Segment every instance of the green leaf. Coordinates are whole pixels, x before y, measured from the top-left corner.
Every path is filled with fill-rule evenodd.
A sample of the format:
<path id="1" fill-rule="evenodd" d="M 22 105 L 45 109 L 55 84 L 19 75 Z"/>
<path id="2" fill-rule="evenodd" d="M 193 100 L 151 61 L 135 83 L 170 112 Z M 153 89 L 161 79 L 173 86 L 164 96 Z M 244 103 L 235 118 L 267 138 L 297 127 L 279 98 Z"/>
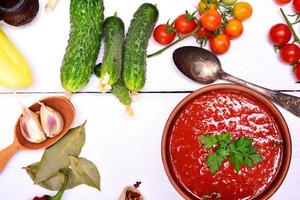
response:
<path id="1" fill-rule="evenodd" d="M 241 164 L 243 164 L 249 167 L 252 167 L 254 162 L 256 164 L 263 161 L 263 159 L 260 155 L 255 153 L 258 151 L 258 147 L 252 145 L 253 141 L 253 140 L 244 136 L 238 139 L 237 139 L 231 143 L 229 148 L 230 150 L 230 162 L 235 165 L 234 166 L 236 172 L 238 172 L 240 168 Z"/>
<path id="2" fill-rule="evenodd" d="M 242 136 L 241 138 L 237 139 L 234 141 L 236 149 L 237 150 L 243 153 L 248 153 L 249 151 L 252 147 L 253 140 L 251 139 L 246 138 L 248 137 Z"/>
<path id="3" fill-rule="evenodd" d="M 204 145 L 206 149 L 210 149 L 211 148 L 218 142 L 217 138 L 213 135 L 203 135 L 199 137 L 200 142 Z"/>
<path id="4" fill-rule="evenodd" d="M 253 154 L 257 152 L 258 151 L 258 147 L 257 146 L 253 146 L 249 151 L 249 154 Z"/>
<path id="5" fill-rule="evenodd" d="M 224 159 L 223 157 L 215 153 L 213 154 L 208 156 L 207 159 L 207 164 L 210 169 L 210 171 L 214 174 L 216 174 L 220 167 L 222 166 Z"/>
<path id="6" fill-rule="evenodd" d="M 224 148 L 219 147 L 216 151 L 215 153 L 219 155 L 224 159 L 228 156 L 228 153 L 226 149 Z"/>
<path id="7" fill-rule="evenodd" d="M 64 175 L 60 173 L 57 173 L 55 176 L 49 179 L 39 183 L 37 185 L 46 189 L 54 191 L 58 191 L 61 187 L 64 181 Z M 29 176 L 34 182 L 39 166 L 40 166 L 40 162 L 36 162 L 38 163 L 34 163 L 24 168 Z M 70 169 L 68 182 L 67 189 L 70 189 L 75 187 L 76 186 L 81 184 L 71 169 Z"/>
<path id="8" fill-rule="evenodd" d="M 244 160 L 244 164 L 248 167 L 253 167 L 253 161 L 248 157 L 247 156 Z"/>
<path id="9" fill-rule="evenodd" d="M 92 187 L 96 188 L 96 189 L 100 190 L 100 175 L 96 166 L 90 161 L 84 158 L 78 158 L 73 156 L 69 156 L 70 164 L 71 162 L 71 167 L 75 175 L 80 182 Z"/>
<path id="10" fill-rule="evenodd" d="M 231 152 L 230 155 L 230 160 L 229 160 L 234 166 L 235 171 L 238 172 L 240 169 L 241 165 L 244 161 L 243 157 L 242 155 Z"/>
<path id="11" fill-rule="evenodd" d="M 35 178 L 34 183 L 39 183 L 49 179 L 57 175 L 59 169 L 63 168 L 67 168 L 70 166 L 70 162 L 68 158 L 69 155 L 75 156 L 79 155 L 83 146 L 85 142 L 85 123 L 77 127 L 69 130 L 67 134 L 56 143 L 45 150 L 43 155 Z"/>
<path id="12" fill-rule="evenodd" d="M 211 172 L 215 174 L 219 169 L 222 165 L 224 160 L 229 159 L 230 163 L 232 163 L 236 172 L 240 170 L 241 166 L 244 165 L 248 167 L 253 167 L 253 165 L 263 161 L 263 157 L 261 155 L 257 154 L 258 148 L 257 146 L 253 146 L 253 140 L 243 136 L 232 141 L 230 133 L 227 132 L 223 134 L 217 135 L 206 135 L 199 138 L 202 144 L 204 144 L 207 149 L 209 149 L 217 145 L 215 152 L 207 157 L 207 165 L 210 169 Z"/>
<path id="13" fill-rule="evenodd" d="M 248 157 L 256 164 L 259 163 L 263 161 L 263 157 L 261 155 L 257 154 L 253 154 Z"/>
<path id="14" fill-rule="evenodd" d="M 219 142 L 224 143 L 226 144 L 231 142 L 231 134 L 229 132 L 219 135 L 219 139 L 218 137 L 219 141 Z"/>

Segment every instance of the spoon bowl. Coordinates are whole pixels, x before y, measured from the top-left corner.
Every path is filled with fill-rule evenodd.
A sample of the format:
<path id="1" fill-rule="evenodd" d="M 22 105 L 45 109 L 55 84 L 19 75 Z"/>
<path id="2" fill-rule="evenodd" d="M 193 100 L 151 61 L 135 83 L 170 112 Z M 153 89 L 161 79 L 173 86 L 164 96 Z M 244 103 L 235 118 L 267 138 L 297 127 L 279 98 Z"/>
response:
<path id="1" fill-rule="evenodd" d="M 259 86 L 249 82 L 243 80 L 229 74 L 223 71 L 221 67 L 221 63 L 215 54 L 205 49 L 197 47 L 191 46 L 184 46 L 186 47 L 181 47 L 175 50 L 173 54 L 173 58 L 174 62 L 177 67 L 184 75 L 193 80 L 199 83 L 204 84 L 209 84 L 214 82 L 219 79 L 227 80 L 251 89 L 263 95 L 290 112 L 296 116 L 300 118 L 300 98 L 298 97 L 282 93 Z"/>
<path id="2" fill-rule="evenodd" d="M 56 142 L 67 133 L 70 128 L 75 117 L 75 109 L 72 103 L 66 98 L 62 96 L 51 96 L 53 97 L 48 97 L 40 100 L 39 102 L 41 102 L 50 107 L 58 111 L 63 116 L 64 122 L 64 127 L 62 131 L 56 136 L 52 138 L 48 138 L 44 141 L 40 143 L 34 143 L 30 142 L 24 138 L 21 132 L 20 127 L 20 122 L 21 114 L 18 119 L 14 131 L 14 140 L 13 144 L 6 148 L 0 151 L 0 173 L 4 168 L 8 161 L 17 150 L 34 150 L 47 148 Z M 29 107 L 33 112 L 39 111 L 41 106 L 38 101 Z"/>
<path id="3" fill-rule="evenodd" d="M 200 83 L 205 84 L 209 84 L 214 82 L 219 79 L 223 72 L 220 61 L 215 55 L 208 51 L 202 48 L 188 46 L 186 47 L 182 47 L 175 50 L 173 54 L 173 58 L 174 62 L 177 67 L 184 75 L 193 80 Z"/>

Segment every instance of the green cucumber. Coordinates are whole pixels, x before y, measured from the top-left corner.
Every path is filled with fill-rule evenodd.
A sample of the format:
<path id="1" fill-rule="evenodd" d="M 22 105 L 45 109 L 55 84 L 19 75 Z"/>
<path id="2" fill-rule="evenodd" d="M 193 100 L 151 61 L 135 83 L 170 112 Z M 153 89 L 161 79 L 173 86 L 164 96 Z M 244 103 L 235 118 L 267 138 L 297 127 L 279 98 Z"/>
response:
<path id="1" fill-rule="evenodd" d="M 125 85 L 124 81 L 121 79 L 119 79 L 116 83 L 112 85 L 112 93 L 118 98 L 121 103 L 127 106 L 131 105 L 132 101 L 130 94 L 130 92 L 126 86 Z"/>
<path id="2" fill-rule="evenodd" d="M 121 103 L 126 106 L 130 106 L 132 102 L 132 99 L 130 95 L 130 91 L 128 89 L 125 85 L 124 81 L 120 77 L 118 81 L 112 85 L 112 94 L 113 94 L 119 99 L 120 103 Z M 96 65 L 94 69 L 94 73 L 98 78 L 100 77 L 100 73 L 98 72 L 102 69 L 101 68 L 102 63 L 100 63 Z"/>
<path id="3" fill-rule="evenodd" d="M 123 60 L 123 78 L 126 86 L 129 90 L 133 91 L 137 91 L 143 88 L 145 83 L 146 75 L 146 62 L 148 42 L 156 22 L 158 18 L 159 13 L 157 7 L 153 5 L 148 3 L 143 3 L 138 9 L 135 13 L 129 27 L 126 37 L 124 45 Z"/>
<path id="4" fill-rule="evenodd" d="M 109 17 L 105 19 L 104 24 L 104 30 L 103 34 L 105 43 L 105 47 L 103 59 L 101 68 L 100 73 L 100 90 L 104 91 L 119 80 L 121 74 L 122 66 L 122 61 L 123 45 L 125 37 L 125 30 L 123 21 L 116 15 Z"/>
<path id="5" fill-rule="evenodd" d="M 72 92 L 76 92 L 80 90 L 88 83 L 89 79 L 93 72 L 93 68 L 97 59 L 101 43 L 102 29 L 104 16 L 103 12 L 104 12 L 103 0 L 71 0 L 70 7 L 70 21 L 71 25 L 70 34 L 66 51 L 62 64 L 61 69 L 61 81 L 62 85 L 67 91 Z"/>

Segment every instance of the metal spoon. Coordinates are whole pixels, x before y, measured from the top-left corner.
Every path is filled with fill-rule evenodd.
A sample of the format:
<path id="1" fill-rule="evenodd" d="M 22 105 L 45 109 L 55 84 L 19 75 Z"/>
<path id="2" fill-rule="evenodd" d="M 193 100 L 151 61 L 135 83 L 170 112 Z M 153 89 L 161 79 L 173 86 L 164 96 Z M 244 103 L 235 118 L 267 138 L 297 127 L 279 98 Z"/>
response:
<path id="1" fill-rule="evenodd" d="M 13 6 L 8 8 L 0 6 L 0 13 L 8 13 L 15 12 L 21 9 L 24 4 L 25 0 L 19 0 L 18 3 L 17 3 Z"/>
<path id="2" fill-rule="evenodd" d="M 207 50 L 197 47 L 187 46 L 176 49 L 173 54 L 173 59 L 175 64 L 180 71 L 189 78 L 197 82 L 204 84 L 209 84 L 214 82 L 219 79 L 227 80 L 252 89 L 260 93 L 268 98 L 285 109 L 289 111 L 295 115 L 295 116 L 300 117 L 300 98 L 292 95 L 285 94 L 272 90 L 253 84 L 238 78 L 227 73 L 222 70 L 220 61 L 214 54 Z"/>
<path id="3" fill-rule="evenodd" d="M 62 131 L 56 136 L 52 138 L 49 138 L 41 143 L 35 144 L 37 143 L 32 143 L 26 140 L 23 136 L 20 129 L 20 116 L 15 126 L 14 140 L 12 144 L 8 147 L 0 151 L 0 172 L 2 171 L 11 157 L 15 154 L 17 150 L 31 150 L 42 149 L 47 147 L 53 144 L 59 140 L 59 139 L 65 135 L 71 126 L 75 116 L 75 109 L 72 103 L 66 98 L 62 96 L 55 96 L 51 97 L 48 97 L 40 100 L 39 102 L 42 102 L 47 105 L 53 108 L 61 113 L 64 119 L 64 127 Z M 35 112 L 40 110 L 40 104 L 37 102 L 30 106 L 30 109 Z"/>

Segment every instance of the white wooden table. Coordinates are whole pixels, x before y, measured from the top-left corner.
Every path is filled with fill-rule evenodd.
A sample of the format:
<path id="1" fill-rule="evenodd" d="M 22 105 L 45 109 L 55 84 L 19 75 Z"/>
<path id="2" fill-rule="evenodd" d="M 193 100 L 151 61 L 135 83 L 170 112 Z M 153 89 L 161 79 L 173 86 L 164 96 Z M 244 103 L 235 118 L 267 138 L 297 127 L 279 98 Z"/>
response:
<path id="1" fill-rule="evenodd" d="M 162 165 L 160 144 L 164 125 L 170 113 L 179 101 L 192 91 L 204 86 L 189 80 L 179 73 L 171 59 L 174 48 L 162 55 L 148 60 L 147 82 L 145 88 L 133 104 L 135 115 L 134 119 L 127 117 L 122 106 L 115 97 L 110 94 L 101 94 L 97 92 L 98 81 L 94 76 L 86 87 L 81 93 L 72 95 L 72 101 L 76 107 L 77 114 L 74 126 L 80 124 L 87 118 L 86 133 L 86 142 L 81 155 L 93 161 L 99 168 L 101 175 L 101 192 L 83 185 L 77 187 L 65 193 L 64 199 L 69 200 L 97 199 L 112 200 L 117 198 L 124 187 L 138 180 L 142 181 L 141 190 L 147 200 L 169 200 L 182 199 L 169 182 Z M 54 12 L 45 13 L 43 7 L 45 0 L 41 0 L 41 10 L 34 22 L 25 27 L 15 28 L 5 24 L 1 25 L 4 30 L 23 53 L 30 63 L 35 83 L 29 88 L 17 91 L 17 95 L 26 106 L 41 98 L 52 95 L 63 94 L 63 89 L 60 84 L 59 73 L 61 62 L 67 42 L 69 29 L 69 0 L 61 0 Z M 295 84 L 290 67 L 280 63 L 267 39 L 267 33 L 271 25 L 283 21 L 279 13 L 279 7 L 274 4 L 272 0 L 248 0 L 254 8 L 253 18 L 245 23 L 245 32 L 241 38 L 233 42 L 230 52 L 220 58 L 224 68 L 227 72 L 262 86 L 300 96 L 300 89 L 299 84 Z M 53 193 L 34 185 L 22 167 L 39 160 L 44 151 L 20 151 L 11 160 L 4 171 L 0 175 L 0 200 L 30 200 L 33 196 Z M 299 125 L 300 119 L 280 108 L 289 126 L 293 144 L 293 156 L 289 172 L 283 184 L 272 199 L 286 199 L 293 200 L 300 199 L 298 185 L 300 181 L 300 146 Z M 0 89 L 0 150 L 12 143 L 14 125 L 20 111 L 17 99 L 10 90 Z M 197 1 L 191 0 L 175 0 L 171 1 L 163 0 L 149 0 L 149 2 L 156 3 L 160 11 L 159 23 L 165 22 L 170 18 L 174 18 L 186 10 L 193 11 Z M 144 1 L 138 0 L 105 0 L 105 12 L 106 16 L 112 15 L 116 10 L 124 20 L 127 28 L 134 11 Z M 161 48 L 151 39 L 149 46 L 149 53 Z M 192 39 L 177 45 L 197 45 Z M 103 50 L 99 57 L 101 61 Z"/>

